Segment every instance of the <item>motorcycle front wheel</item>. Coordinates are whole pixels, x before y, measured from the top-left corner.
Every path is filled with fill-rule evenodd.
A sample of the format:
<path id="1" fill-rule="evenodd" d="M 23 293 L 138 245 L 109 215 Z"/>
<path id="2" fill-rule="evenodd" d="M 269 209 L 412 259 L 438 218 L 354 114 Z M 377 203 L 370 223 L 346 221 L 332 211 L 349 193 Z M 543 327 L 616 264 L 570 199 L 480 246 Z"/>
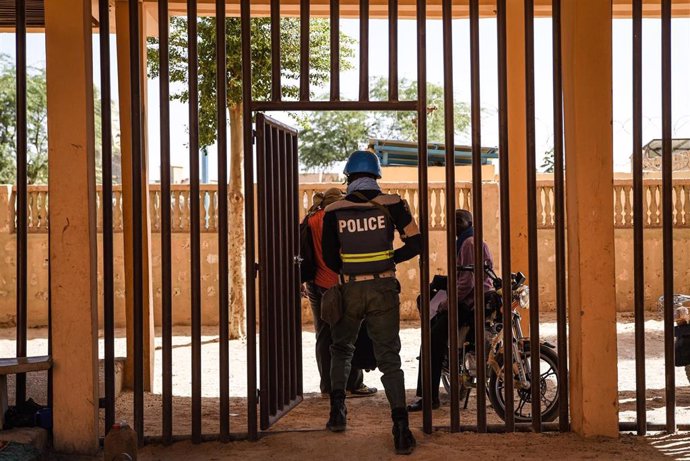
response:
<path id="1" fill-rule="evenodd" d="M 550 422 L 556 419 L 559 407 L 558 366 L 558 354 L 551 348 L 542 344 L 540 348 L 540 378 L 541 408 L 541 417 L 543 422 Z M 505 403 L 504 380 L 492 369 L 490 373 L 488 393 L 492 406 L 500 418 L 505 420 Z M 516 381 L 514 391 L 514 417 L 516 422 L 531 422 L 531 409 L 532 395 L 530 389 L 519 389 Z M 526 363 L 530 357 L 529 345 L 523 355 L 523 359 Z M 532 376 L 527 376 L 528 381 Z"/>

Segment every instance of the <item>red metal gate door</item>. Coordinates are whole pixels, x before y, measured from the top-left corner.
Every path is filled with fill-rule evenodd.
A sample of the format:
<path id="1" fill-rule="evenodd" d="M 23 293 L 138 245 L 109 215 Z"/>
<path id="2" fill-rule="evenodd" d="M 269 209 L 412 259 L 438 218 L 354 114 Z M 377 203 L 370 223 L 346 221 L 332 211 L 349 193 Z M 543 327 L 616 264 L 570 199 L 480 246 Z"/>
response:
<path id="1" fill-rule="evenodd" d="M 299 248 L 298 179 L 297 131 L 259 112 L 256 116 L 258 217 L 260 336 L 260 428 L 265 430 L 302 401 L 302 366 L 300 281 L 298 260 Z"/>

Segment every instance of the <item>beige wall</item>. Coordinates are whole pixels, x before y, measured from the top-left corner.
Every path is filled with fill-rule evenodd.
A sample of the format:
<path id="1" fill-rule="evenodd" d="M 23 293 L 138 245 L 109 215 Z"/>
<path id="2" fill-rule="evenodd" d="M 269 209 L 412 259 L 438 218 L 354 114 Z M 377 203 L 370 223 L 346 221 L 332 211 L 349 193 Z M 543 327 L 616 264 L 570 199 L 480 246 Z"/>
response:
<path id="1" fill-rule="evenodd" d="M 9 186 L 0 186 L 0 325 L 11 326 L 15 323 L 16 236 L 12 231 L 9 202 L 10 190 Z M 28 234 L 28 281 L 29 323 L 32 327 L 48 325 L 48 240 L 45 231 Z M 186 325 L 190 323 L 191 311 L 189 300 L 190 274 L 189 236 L 183 232 L 177 232 L 172 235 L 173 259 L 173 320 L 175 324 Z M 218 316 L 218 266 L 217 235 L 206 231 L 202 236 L 202 320 L 204 324 L 216 324 Z M 617 292 L 617 310 L 630 312 L 633 307 L 633 228 L 617 228 L 615 232 Z M 645 228 L 645 302 L 648 309 L 655 309 L 658 296 L 662 294 L 662 245 L 660 228 Z M 538 233 L 540 282 L 540 299 L 542 310 L 547 311 L 555 309 L 555 237 L 553 229 L 540 229 Z M 497 183 L 484 183 L 484 230 L 495 261 L 500 267 L 500 221 Z M 690 292 L 690 228 L 674 228 L 674 243 L 676 276 L 675 292 Z M 400 265 L 398 273 L 403 289 L 401 297 L 403 319 L 417 319 L 416 301 L 419 287 L 418 262 L 414 260 Z M 115 317 L 118 328 L 124 326 L 125 303 L 124 290 L 123 233 L 114 232 Z M 430 235 L 430 275 L 446 273 L 446 241 L 445 230 L 431 230 Z M 155 231 L 152 235 L 152 258 L 154 313 L 156 325 L 161 325 L 160 234 Z M 99 306 L 102 310 L 103 293 L 101 247 L 102 234 L 98 234 L 99 251 L 98 279 L 99 287 Z M 305 320 L 311 320 L 310 310 L 305 301 L 303 312 Z M 514 271 L 526 271 L 525 267 L 513 267 Z M 102 325 L 102 314 L 98 320 Z"/>

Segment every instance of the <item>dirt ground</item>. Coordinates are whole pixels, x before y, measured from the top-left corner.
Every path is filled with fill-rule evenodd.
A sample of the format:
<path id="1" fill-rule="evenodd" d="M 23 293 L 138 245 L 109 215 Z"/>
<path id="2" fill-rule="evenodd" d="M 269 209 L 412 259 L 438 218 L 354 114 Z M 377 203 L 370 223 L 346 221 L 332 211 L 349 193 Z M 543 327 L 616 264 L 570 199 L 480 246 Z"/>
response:
<path id="1" fill-rule="evenodd" d="M 318 394 L 318 372 L 315 365 L 313 329 L 307 325 L 303 334 L 303 369 L 305 401 L 281 420 L 257 442 L 207 443 L 197 446 L 182 442 L 166 447 L 151 444 L 142 450 L 140 460 L 241 459 L 312 459 L 326 457 L 330 459 L 388 459 L 392 457 L 389 410 L 377 371 L 365 374 L 365 382 L 382 390 L 373 398 L 348 399 L 349 427 L 345 434 L 331 434 L 324 430 L 329 403 Z M 412 458 L 441 459 L 470 455 L 483 459 L 542 459 L 548 457 L 567 459 L 657 459 L 670 456 L 677 459 L 690 459 L 690 434 L 670 436 L 653 435 L 643 438 L 624 435 L 618 440 L 583 440 L 574 435 L 536 434 L 483 435 L 470 433 L 450 434 L 443 429 L 426 436 L 421 431 L 421 415 L 412 414 L 411 425 L 420 445 Z M 173 340 L 174 434 L 187 435 L 191 433 L 190 337 L 188 327 L 175 327 Z M 659 423 L 665 422 L 663 350 L 663 324 L 659 317 L 651 313 L 646 321 L 647 385 L 648 422 Z M 202 341 L 202 431 L 207 434 L 218 433 L 218 329 L 204 326 Z M 620 315 L 618 326 L 618 373 L 621 421 L 635 421 L 635 399 L 634 326 L 630 315 Z M 231 432 L 246 433 L 246 341 L 232 341 L 230 346 L 231 366 Z M 403 367 L 409 400 L 413 400 L 416 383 L 420 333 L 417 325 L 407 324 L 401 331 Z M 145 435 L 158 436 L 161 432 L 161 376 L 157 372 L 153 392 L 145 394 Z M 690 387 L 682 368 L 676 368 L 678 424 L 690 424 Z M 35 373 L 28 378 L 28 394 L 40 402 L 45 402 L 46 373 Z M 45 354 L 47 350 L 46 329 L 36 329 L 29 332 L 29 355 Z M 124 392 L 116 402 L 117 419 L 132 420 L 132 393 Z M 0 356 L 14 356 L 14 329 L 2 329 L 0 333 Z M 541 338 L 555 343 L 556 327 L 553 314 L 542 315 Z M 434 427 L 449 425 L 448 401 L 442 390 L 442 407 L 434 412 Z M 461 423 L 476 424 L 476 405 L 472 396 L 468 409 L 461 412 Z M 125 355 L 126 346 L 122 331 L 117 331 L 116 355 Z M 156 338 L 156 370 L 161 368 L 160 338 Z M 488 406 L 487 419 L 490 424 L 502 422 Z M 13 401 L 13 381 L 10 380 L 10 401 Z"/>

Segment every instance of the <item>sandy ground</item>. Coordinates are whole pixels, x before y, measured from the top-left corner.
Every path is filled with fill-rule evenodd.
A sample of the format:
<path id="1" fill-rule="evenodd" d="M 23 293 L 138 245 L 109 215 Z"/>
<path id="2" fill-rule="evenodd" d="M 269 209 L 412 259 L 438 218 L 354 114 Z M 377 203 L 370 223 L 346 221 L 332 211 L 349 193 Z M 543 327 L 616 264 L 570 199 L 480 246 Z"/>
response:
<path id="1" fill-rule="evenodd" d="M 323 430 L 329 403 L 318 395 L 318 372 L 315 365 L 313 329 L 307 325 L 303 334 L 303 352 L 305 401 L 280 421 L 258 443 L 238 442 L 227 445 L 212 443 L 192 447 L 185 441 L 169 447 L 151 446 L 144 449 L 141 460 L 203 459 L 312 459 L 323 456 L 326 449 L 330 459 L 387 459 L 391 454 L 391 444 L 389 410 L 383 392 L 372 397 L 348 400 L 350 426 L 346 434 L 333 435 Z M 419 448 L 413 458 L 444 459 L 470 453 L 482 459 L 537 459 L 554 456 L 565 459 L 653 459 L 669 455 L 678 459 L 690 459 L 690 439 L 682 435 L 670 437 L 654 436 L 643 438 L 624 436 L 618 441 L 584 441 L 573 435 L 512 434 L 508 435 L 449 434 L 442 430 L 424 436 L 421 431 L 421 415 L 413 414 L 410 422 L 419 441 Z M 191 432 L 190 338 L 188 327 L 175 327 L 173 340 L 174 434 L 187 435 Z M 663 352 L 663 326 L 660 318 L 651 314 L 645 324 L 647 363 L 647 405 L 649 422 L 663 423 L 665 419 Z M 202 334 L 202 391 L 203 433 L 218 433 L 218 338 L 216 328 L 204 327 Z M 634 326 L 630 315 L 621 315 L 618 327 L 619 376 L 621 421 L 634 421 L 635 408 Z M 231 432 L 246 432 L 246 341 L 232 341 L 230 346 L 231 366 Z M 401 331 L 403 367 L 409 399 L 413 399 L 416 382 L 419 346 L 419 329 L 408 323 Z M 154 391 L 145 395 L 145 432 L 148 437 L 161 434 L 161 380 L 159 372 L 155 378 Z M 681 367 L 676 370 L 677 394 L 677 422 L 684 424 L 690 423 L 690 387 Z M 36 329 L 29 332 L 29 355 L 47 353 L 46 329 Z M 40 402 L 45 402 L 45 372 L 30 375 L 28 394 Z M 2 329 L 0 333 L 0 356 L 14 356 L 14 329 Z M 126 391 L 117 401 L 117 419 L 132 420 L 132 395 Z M 553 315 L 542 316 L 541 337 L 555 343 L 556 326 Z M 442 408 L 434 412 L 434 426 L 446 426 L 450 423 L 447 399 L 442 390 Z M 469 407 L 460 414 L 462 424 L 474 424 L 476 420 L 475 399 L 471 397 Z M 364 375 L 367 385 L 382 388 L 378 370 Z M 122 331 L 117 331 L 116 355 L 124 355 L 126 346 Z M 161 368 L 160 337 L 156 339 L 156 370 Z M 486 414 L 489 423 L 501 423 L 489 406 Z M 11 380 L 10 391 L 12 402 L 13 384 Z"/>

